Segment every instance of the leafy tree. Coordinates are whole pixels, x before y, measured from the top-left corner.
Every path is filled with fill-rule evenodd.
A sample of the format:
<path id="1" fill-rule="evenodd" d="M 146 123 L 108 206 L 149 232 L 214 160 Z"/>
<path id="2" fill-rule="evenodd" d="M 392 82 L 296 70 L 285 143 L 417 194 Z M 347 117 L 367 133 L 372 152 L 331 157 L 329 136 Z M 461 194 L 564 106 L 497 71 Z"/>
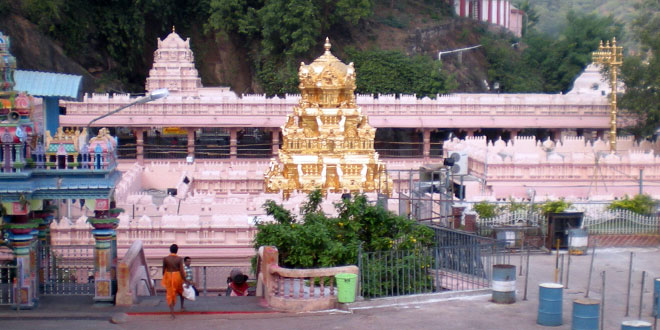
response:
<path id="1" fill-rule="evenodd" d="M 312 47 L 318 44 L 324 31 L 330 31 L 333 27 L 348 24 L 356 25 L 362 19 L 371 15 L 373 11 L 373 0 L 248 0 L 210 0 L 209 9 L 209 16 L 206 26 L 208 30 L 227 33 L 235 35 L 248 50 L 256 69 L 256 75 L 268 96 L 297 91 L 297 75 L 293 69 L 300 60 L 309 56 Z"/>
<path id="2" fill-rule="evenodd" d="M 567 17 L 568 23 L 557 40 L 546 35 L 531 31 L 523 39 L 522 51 L 518 51 L 512 46 L 517 45 L 514 40 L 488 34 L 481 38 L 489 65 L 488 74 L 490 82 L 498 82 L 500 86 L 499 90 L 503 92 L 536 92 L 540 91 L 552 93 L 570 91 L 574 79 L 591 60 L 591 54 L 598 46 L 599 41 L 609 39 L 614 36 L 620 37 L 622 32 L 621 26 L 610 17 L 600 17 L 593 14 L 588 15 L 569 12 Z"/>
<path id="3" fill-rule="evenodd" d="M 346 199 L 336 205 L 338 217 L 328 217 L 320 208 L 322 196 L 320 191 L 314 191 L 308 196 L 308 200 L 301 208 L 300 218 L 273 201 L 267 201 L 264 205 L 267 214 L 273 216 L 275 222 L 260 222 L 256 224 L 258 231 L 253 244 L 255 248 L 266 245 L 275 245 L 279 250 L 280 263 L 288 267 L 299 268 L 327 267 L 356 263 L 359 246 L 366 252 L 373 251 L 408 250 L 421 246 L 431 246 L 433 242 L 433 231 L 424 226 L 418 225 L 413 221 L 396 215 L 378 206 L 371 205 L 364 195 L 358 195 L 350 199 Z"/>
<path id="4" fill-rule="evenodd" d="M 426 96 L 433 97 L 437 94 L 448 93 L 458 85 L 449 74 L 441 71 L 442 67 L 441 63 L 428 57 L 420 56 L 409 57 L 399 51 L 385 51 L 381 50 L 361 51 L 354 49 L 346 49 L 348 59 L 353 62 L 358 73 L 356 83 L 358 93 L 370 94 L 375 93 L 390 94 L 415 93 L 420 98 Z"/>
<path id="5" fill-rule="evenodd" d="M 620 101 L 620 107 L 637 118 L 636 125 L 630 129 L 638 136 L 645 137 L 654 134 L 660 125 L 660 33 L 660 2 L 647 0 L 638 7 L 638 15 L 634 22 L 634 30 L 643 47 L 640 55 L 626 57 L 621 70 L 622 74 L 622 79 L 626 87 L 623 96 Z"/>

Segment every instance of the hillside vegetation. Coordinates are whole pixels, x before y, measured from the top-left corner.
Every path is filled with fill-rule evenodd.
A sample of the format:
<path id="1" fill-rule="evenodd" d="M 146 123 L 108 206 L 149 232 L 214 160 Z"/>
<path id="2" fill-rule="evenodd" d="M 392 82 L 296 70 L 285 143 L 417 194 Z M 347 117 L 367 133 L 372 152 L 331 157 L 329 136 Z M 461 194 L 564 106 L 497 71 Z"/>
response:
<path id="1" fill-rule="evenodd" d="M 25 0 L 20 2 L 0 0 L 0 8 L 14 20 L 27 19 L 35 28 L 29 34 L 40 33 L 63 52 L 72 63 L 82 67 L 93 80 L 92 88 L 101 91 L 142 92 L 158 38 L 164 38 L 174 26 L 182 38 L 190 37 L 198 69 L 205 85 L 229 85 L 236 93 L 262 92 L 270 95 L 297 92 L 297 69 L 301 61 L 309 62 L 321 54 L 325 35 L 331 38 L 333 53 L 346 62 L 354 62 L 358 72 L 357 93 L 414 93 L 421 97 L 456 91 L 559 92 L 570 89 L 572 81 L 588 61 L 599 40 L 621 35 L 621 26 L 612 19 L 569 11 L 566 25 L 555 36 L 543 34 L 530 27 L 522 41 L 500 27 L 455 17 L 448 0 L 200 0 L 112 0 Z M 443 56 L 443 62 L 437 60 L 437 52 L 476 45 L 484 46 L 464 53 L 460 62 L 456 56 Z M 14 47 L 28 47 L 31 37 L 14 39 Z M 20 50 L 20 56 L 39 58 L 42 54 Z M 19 63 L 33 63 L 19 59 Z"/>

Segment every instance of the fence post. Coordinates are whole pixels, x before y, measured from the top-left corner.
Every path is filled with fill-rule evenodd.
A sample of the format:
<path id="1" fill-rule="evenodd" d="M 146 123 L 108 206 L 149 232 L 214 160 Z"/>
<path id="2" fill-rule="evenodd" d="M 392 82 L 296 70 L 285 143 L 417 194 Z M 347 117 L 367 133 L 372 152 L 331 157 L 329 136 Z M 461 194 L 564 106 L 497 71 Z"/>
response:
<path id="1" fill-rule="evenodd" d="M 362 278 L 363 274 L 362 268 L 363 270 L 362 257 L 363 259 L 362 252 L 362 245 L 363 243 L 361 242 L 358 247 L 358 263 L 357 261 L 358 267 L 358 278 L 357 287 L 357 291 L 362 297 Z"/>
<path id="2" fill-rule="evenodd" d="M 434 247 L 434 254 L 435 282 L 435 292 L 438 292 L 439 287 L 441 286 L 440 283 L 439 274 L 440 270 L 438 262 L 439 262 L 439 252 L 438 250 L 439 248 L 437 244 Z"/>
<path id="3" fill-rule="evenodd" d="M 207 296 L 207 267 L 205 266 L 203 266 L 203 290 L 204 296 Z"/>

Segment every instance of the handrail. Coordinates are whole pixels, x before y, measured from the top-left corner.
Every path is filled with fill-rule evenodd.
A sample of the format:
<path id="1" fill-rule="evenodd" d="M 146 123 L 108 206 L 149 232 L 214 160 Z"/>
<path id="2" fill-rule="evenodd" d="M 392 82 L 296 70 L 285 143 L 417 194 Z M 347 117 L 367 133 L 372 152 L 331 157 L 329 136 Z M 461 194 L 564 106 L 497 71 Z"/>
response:
<path id="1" fill-rule="evenodd" d="M 141 281 L 145 283 L 149 295 L 157 295 L 151 279 L 143 248 L 143 244 L 141 240 L 136 240 L 131 246 L 117 267 L 117 281 L 118 289 L 116 297 L 116 305 L 121 306 L 129 306 L 133 304 L 137 301 L 138 291 L 138 285 Z"/>
<path id="2" fill-rule="evenodd" d="M 357 270 L 358 270 L 356 266 L 343 266 L 326 268 L 306 269 L 297 269 L 285 268 L 278 266 L 272 266 L 269 270 L 270 274 L 277 274 L 283 277 L 299 278 L 306 277 L 322 277 L 333 276 L 339 273 L 353 273 L 357 274 Z"/>
<path id="3" fill-rule="evenodd" d="M 341 273 L 347 273 L 358 274 L 360 269 L 356 266 L 346 266 L 310 269 L 293 269 L 280 267 L 278 263 L 278 250 L 272 246 L 263 246 L 259 248 L 258 256 L 257 293 L 263 293 L 270 308 L 291 312 L 299 312 L 321 310 L 335 308 L 337 303 L 337 291 L 333 276 Z"/>

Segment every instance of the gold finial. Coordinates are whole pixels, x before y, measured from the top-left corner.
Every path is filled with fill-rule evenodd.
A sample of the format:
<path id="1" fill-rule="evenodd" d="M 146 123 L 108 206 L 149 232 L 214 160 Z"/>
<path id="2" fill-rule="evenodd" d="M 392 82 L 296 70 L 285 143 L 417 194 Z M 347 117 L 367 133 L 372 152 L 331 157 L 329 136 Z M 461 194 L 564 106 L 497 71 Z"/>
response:
<path id="1" fill-rule="evenodd" d="M 330 51 L 331 45 L 328 37 L 327 36 L 325 42 L 324 46 L 325 50 L 326 53 L 330 53 Z"/>
<path id="2" fill-rule="evenodd" d="M 173 24 L 172 29 L 172 33 L 175 33 L 175 27 Z"/>

